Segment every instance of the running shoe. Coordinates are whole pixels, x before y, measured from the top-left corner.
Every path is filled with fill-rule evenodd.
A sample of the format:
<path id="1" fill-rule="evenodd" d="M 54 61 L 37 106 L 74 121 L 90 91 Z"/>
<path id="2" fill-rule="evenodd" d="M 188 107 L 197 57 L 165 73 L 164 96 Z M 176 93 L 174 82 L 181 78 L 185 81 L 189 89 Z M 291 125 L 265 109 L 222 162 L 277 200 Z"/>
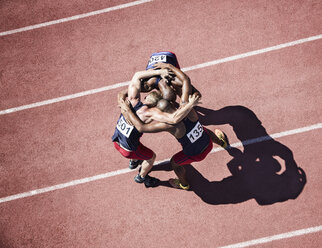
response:
<path id="1" fill-rule="evenodd" d="M 226 148 L 227 148 L 229 144 L 228 141 L 227 137 L 226 136 L 221 130 L 217 129 L 215 129 L 215 134 L 218 138 L 222 142 L 221 147 Z"/>
<path id="2" fill-rule="evenodd" d="M 177 179 L 170 178 L 172 179 L 169 179 L 169 182 L 172 187 L 179 189 L 188 190 L 190 189 L 190 185 L 189 184 L 185 186 L 180 183 L 179 179 L 175 178 Z"/>
<path id="3" fill-rule="evenodd" d="M 155 187 L 159 185 L 160 180 L 156 178 L 152 177 L 148 175 L 147 174 L 144 178 L 139 175 L 141 174 L 139 174 L 134 177 L 135 182 L 140 183 L 144 183 L 147 188 L 150 187 Z"/>
<path id="4" fill-rule="evenodd" d="M 129 167 L 130 169 L 134 169 L 138 167 L 138 165 L 139 165 L 144 161 L 142 160 L 134 160 L 130 159 L 129 163 Z"/>

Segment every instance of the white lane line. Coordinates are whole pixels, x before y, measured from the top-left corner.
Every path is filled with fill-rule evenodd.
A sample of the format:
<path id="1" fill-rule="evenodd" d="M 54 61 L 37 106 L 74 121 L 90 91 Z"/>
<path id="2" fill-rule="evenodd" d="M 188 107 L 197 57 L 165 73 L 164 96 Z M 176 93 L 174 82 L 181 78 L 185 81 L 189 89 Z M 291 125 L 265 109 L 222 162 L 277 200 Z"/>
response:
<path id="1" fill-rule="evenodd" d="M 257 50 L 236 55 L 221 59 L 211 61 L 196 65 L 190 67 L 182 68 L 183 71 L 189 71 L 198 69 L 218 64 L 236 60 L 256 55 L 276 50 L 297 45 L 307 42 L 317 40 L 322 38 L 322 34 L 298 40 L 278 45 Z M 95 89 L 85 91 L 52 99 L 33 103 L 3 110 L 0 111 L 0 115 L 2 115 L 24 110 L 38 107 L 68 100 L 97 93 L 126 86 L 130 83 L 127 81 Z"/>
<path id="2" fill-rule="evenodd" d="M 295 134 L 306 132 L 322 128 L 322 123 L 318 123 L 313 125 L 301 128 L 291 130 L 277 133 L 273 134 L 269 136 L 263 136 L 252 139 L 246 140 L 241 142 L 237 142 L 229 145 L 232 147 L 239 147 L 262 142 L 278 138 Z M 216 152 L 224 150 L 223 148 L 219 147 L 217 148 L 213 148 L 211 152 Z"/>
<path id="3" fill-rule="evenodd" d="M 99 180 L 114 176 L 128 173 L 133 170 L 127 169 L 122 169 L 115 171 L 109 172 L 81 179 L 73 180 L 69 182 L 43 188 L 37 189 L 22 193 L 0 198 L 0 203 L 8 202 L 11 201 L 44 193 L 56 190 L 74 186 Z M 238 147 L 261 142 L 275 138 L 292 135 L 319 129 L 322 128 L 322 123 L 319 123 L 312 125 L 301 128 L 291 130 L 283 132 L 276 133 L 269 136 L 265 136 L 232 144 L 230 145 L 233 147 Z M 216 148 L 211 151 L 211 153 L 219 152 L 225 149 L 220 148 Z M 156 162 L 156 165 L 170 160 L 166 159 L 161 161 Z"/>
<path id="4" fill-rule="evenodd" d="M 129 80 L 128 82 L 124 82 L 98 88 L 81 92 L 56 98 L 43 101 L 25 105 L 4 110 L 0 110 L 0 115 L 8 114 L 11 113 L 24 110 L 38 107 L 51 104 L 68 100 L 76 98 L 94 94 L 113 89 L 123 87 L 121 86 L 126 86 L 129 84 Z"/>
<path id="5" fill-rule="evenodd" d="M 48 26 L 71 21 L 80 19 L 88 17 L 105 13 L 125 8 L 130 7 L 141 4 L 153 1 L 154 0 L 139 0 L 137 1 L 131 2 L 124 4 L 119 5 L 103 9 L 86 13 L 73 16 L 60 19 L 46 22 L 34 25 L 32 25 L 20 28 L 2 32 L 0 33 L 0 37 L 21 32 L 32 30 Z"/>
<path id="6" fill-rule="evenodd" d="M 260 244 L 271 242 L 277 240 L 289 238 L 302 235 L 318 232 L 322 231 L 322 226 L 315 226 L 317 227 L 312 227 L 289 232 L 271 236 L 266 237 L 258 239 L 251 240 L 244 242 L 234 244 L 226 246 L 218 247 L 221 248 L 240 248 L 247 247 Z"/>
<path id="7" fill-rule="evenodd" d="M 228 57 L 221 59 L 216 60 L 207 62 L 189 67 L 183 69 L 184 71 L 188 71 L 202 68 L 210 66 L 240 59 L 269 52 L 277 50 L 284 48 L 293 46 L 312 41 L 317 40 L 322 38 L 322 34 L 314 36 L 313 36 L 306 38 L 301 39 L 286 43 L 285 43 L 278 45 L 269 47 L 262 49 L 252 51 L 233 56 Z"/>

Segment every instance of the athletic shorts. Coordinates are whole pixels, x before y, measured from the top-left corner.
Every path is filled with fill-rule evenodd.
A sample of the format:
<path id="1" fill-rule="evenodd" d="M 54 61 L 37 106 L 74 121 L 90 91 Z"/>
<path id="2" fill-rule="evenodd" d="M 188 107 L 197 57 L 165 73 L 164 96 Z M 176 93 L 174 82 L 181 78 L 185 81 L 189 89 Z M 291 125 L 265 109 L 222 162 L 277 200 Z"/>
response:
<path id="1" fill-rule="evenodd" d="M 198 162 L 204 160 L 211 150 L 212 150 L 213 146 L 212 140 L 210 138 L 210 142 L 204 151 L 199 154 L 192 156 L 187 155 L 182 152 L 184 151 L 181 151 L 175 154 L 172 158 L 176 164 L 181 165 L 191 164 L 193 162 Z"/>
<path id="2" fill-rule="evenodd" d="M 139 143 L 139 144 L 138 148 L 134 151 L 129 151 L 121 147 L 117 142 L 113 142 L 114 144 L 114 146 L 121 154 L 123 156 L 126 158 L 131 159 L 144 160 L 148 160 L 152 158 L 154 153 L 153 152 L 152 150 L 144 146 L 143 144 Z"/>

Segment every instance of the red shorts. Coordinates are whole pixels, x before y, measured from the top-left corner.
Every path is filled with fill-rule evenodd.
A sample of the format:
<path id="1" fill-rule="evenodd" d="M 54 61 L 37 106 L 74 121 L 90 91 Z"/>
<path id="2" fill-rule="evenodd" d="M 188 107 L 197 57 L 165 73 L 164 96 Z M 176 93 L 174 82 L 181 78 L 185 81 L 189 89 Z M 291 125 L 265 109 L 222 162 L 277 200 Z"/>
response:
<path id="1" fill-rule="evenodd" d="M 210 138 L 210 142 L 206 148 L 202 153 L 192 156 L 187 155 L 182 152 L 184 151 L 181 151 L 175 154 L 172 158 L 176 164 L 181 165 L 191 164 L 192 162 L 196 162 L 204 160 L 211 150 L 212 150 L 213 146 L 212 140 Z"/>
<path id="2" fill-rule="evenodd" d="M 147 160 L 151 159 L 152 158 L 154 153 L 153 152 L 152 150 L 146 147 L 140 143 L 139 144 L 138 148 L 134 151 L 130 151 L 126 150 L 120 146 L 117 142 L 112 142 L 114 143 L 114 147 L 126 158 L 130 159 Z"/>

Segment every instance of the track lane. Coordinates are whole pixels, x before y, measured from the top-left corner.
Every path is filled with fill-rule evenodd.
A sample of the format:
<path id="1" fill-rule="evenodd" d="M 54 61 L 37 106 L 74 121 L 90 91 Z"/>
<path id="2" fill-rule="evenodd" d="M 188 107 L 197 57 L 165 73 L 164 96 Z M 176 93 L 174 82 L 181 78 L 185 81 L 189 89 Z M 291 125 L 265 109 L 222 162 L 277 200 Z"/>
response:
<path id="1" fill-rule="evenodd" d="M 73 1 L 47 1 L 49 0 L 41 1 L 38 0 L 30 2 L 21 1 L 8 1 L 1 3 L 0 14 L 1 17 L 0 22 L 0 32 L 16 29 L 28 26 L 42 23 L 71 16 L 82 14 L 119 5 L 130 2 L 130 0 L 112 0 L 106 1 L 96 0 L 89 2 L 81 0 Z"/>
<path id="2" fill-rule="evenodd" d="M 76 187 L 6 203 L 1 205 L 2 218 L 0 220 L 7 227 L 2 231 L 4 239 L 11 240 L 7 243 L 15 247 L 24 244 L 31 246 L 55 246 L 84 247 L 91 245 L 97 247 L 128 247 L 129 243 L 139 243 L 156 247 L 172 247 L 176 245 L 188 247 L 194 247 L 198 244 L 208 247 L 213 246 L 217 247 L 320 225 L 322 221 L 318 214 L 316 206 L 322 203 L 317 190 L 321 185 L 320 180 L 315 176 L 321 173 L 321 168 L 317 165 L 321 159 L 317 156 L 311 156 L 308 150 L 312 151 L 312 144 L 320 144 L 321 136 L 314 132 L 281 138 L 279 141 L 294 151 L 296 162 L 303 167 L 308 177 L 308 182 L 303 191 L 297 199 L 266 206 L 260 206 L 253 200 L 247 200 L 238 204 L 210 205 L 204 202 L 193 192 L 185 192 L 166 187 L 160 187 L 156 189 L 145 189 L 143 185 L 136 184 L 132 181 L 133 173 L 110 178 L 87 185 L 80 185 Z M 205 161 L 195 165 L 196 170 L 211 182 L 217 181 L 219 188 L 223 178 L 231 176 L 224 164 L 230 160 L 230 156 L 224 152 L 210 155 Z M 161 172 L 153 172 L 164 181 L 174 172 Z M 312 234 L 316 242 L 320 240 L 320 233 Z M 177 222 L 186 228 L 178 228 Z M 211 167 L 210 160 L 216 163 Z M 12 236 L 21 238 L 12 240 Z M 150 240 L 159 240 L 156 244 Z M 186 238 L 177 239 L 178 235 Z M 221 193 L 212 191 L 213 195 Z M 294 145 L 300 141 L 302 145 Z M 311 142 L 305 142 L 308 138 Z"/>
<path id="3" fill-rule="evenodd" d="M 2 116 L 3 138 L 0 144 L 2 152 L 2 160 L 6 165 L 3 170 L 4 176 L 0 185 L 7 185 L 2 188 L 1 196 L 5 196 L 61 183 L 68 181 L 122 169 L 127 167 L 127 161 L 118 154 L 111 145 L 110 138 L 113 133 L 119 113 L 115 100 L 117 90 L 98 94 L 22 112 L 13 113 L 7 116 Z M 250 118 L 253 112 L 262 123 L 267 133 L 274 133 L 306 126 L 321 122 L 317 119 L 320 87 L 319 80 L 321 76 L 316 69 L 322 62 L 309 54 L 318 54 L 320 42 L 310 44 L 304 45 L 299 50 L 295 47 L 262 56 L 249 58 L 231 63 L 223 64 L 217 67 L 210 67 L 189 73 L 192 79 L 197 78 L 201 79 L 195 84 L 203 94 L 203 106 L 213 110 L 218 110 L 231 105 L 224 113 L 210 111 L 209 116 L 215 115 L 214 122 L 207 123 L 223 128 L 232 143 L 239 141 L 233 129 L 229 124 L 230 120 L 227 116 L 233 114 L 241 124 L 252 125 Z M 168 159 L 171 155 L 168 151 L 168 147 L 173 147 L 173 151 L 180 151 L 180 145 L 167 133 L 144 135 L 142 141 L 156 151 L 158 160 Z M 307 66 L 303 67 L 295 58 L 301 56 Z M 256 92 L 251 93 L 252 85 L 257 85 Z M 243 73 L 235 74 L 236 68 L 240 68 Z M 204 87 L 207 83 L 211 85 L 208 91 Z M 215 77 L 216 87 L 212 86 L 212 81 Z M 222 120 L 217 118 L 218 114 L 223 116 Z M 242 109 L 233 106 L 243 105 Z M 244 139 L 256 138 L 244 136 Z M 270 114 L 273 106 L 274 114 Z M 281 79 L 286 82 L 281 85 Z"/>
<path id="4" fill-rule="evenodd" d="M 134 174 L 94 183 L 87 187 L 79 186 L 61 191 L 1 205 L 1 221 L 7 229 L 0 229 L 3 243 L 12 246 L 22 246 L 53 245 L 64 247 L 107 247 L 128 247 L 129 243 L 138 243 L 151 246 L 151 242 L 146 236 L 152 237 L 159 242 L 153 245 L 167 247 L 178 245 L 178 236 L 187 237 L 179 240 L 179 245 L 187 247 L 224 245 L 314 226 L 321 225 L 319 209 L 315 206 L 322 206 L 318 190 L 322 185 L 317 175 L 321 175 L 319 164 L 320 158 L 318 149 L 321 145 L 321 133 L 312 133 L 285 138 L 279 140 L 292 150 L 297 164 L 303 167 L 308 177 L 308 182 L 298 199 L 263 207 L 259 206 L 253 199 L 239 204 L 219 205 L 211 205 L 204 203 L 198 196 L 191 192 L 179 192 L 172 189 L 161 187 L 155 190 L 148 190 L 132 182 Z M 280 128 L 316 120 L 321 103 L 319 83 L 320 74 L 316 72 L 316 68 L 321 68 L 319 61 L 319 42 L 312 46 L 308 46 L 299 53 L 301 60 L 296 60 L 292 55 L 294 50 L 285 56 L 267 56 L 263 65 L 260 60 L 252 59 L 250 65 L 242 61 L 225 66 L 219 66 L 214 70 L 205 69 L 188 75 L 199 78 L 206 85 L 211 85 L 215 72 L 219 72 L 219 83 L 214 91 L 204 93 L 205 106 L 220 108 L 234 103 L 243 105 L 252 110 L 262 122 L 267 131 L 284 130 Z M 72 154 L 73 149 L 80 148 L 78 152 L 86 151 L 86 144 L 93 148 L 93 156 L 102 151 L 100 145 L 105 144 L 101 135 L 107 134 L 100 125 L 106 122 L 108 127 L 114 126 L 112 119 L 100 116 L 99 120 L 92 118 L 91 113 L 104 114 L 106 109 L 102 102 L 112 96 L 103 94 L 99 97 L 87 98 L 68 104 L 60 104 L 60 119 L 56 121 L 57 107 L 41 108 L 47 112 L 31 110 L 26 115 L 14 114 L 9 118 L 1 119 L 12 125 L 10 135 L 17 135 L 14 127 L 18 127 L 17 131 L 23 133 L 27 123 L 29 131 L 18 139 L 27 144 L 42 144 L 41 135 L 50 134 L 44 145 L 52 147 L 51 141 L 59 141 L 54 135 L 65 138 L 67 150 L 62 153 L 62 161 L 69 161 L 70 155 L 79 158 L 79 154 Z M 197 170 L 208 179 L 218 181 L 230 175 L 225 165 L 232 158 L 227 154 L 223 155 L 219 153 L 196 165 Z M 68 168 L 52 168 L 53 172 L 59 172 L 65 179 L 67 175 L 73 177 L 78 173 L 86 173 L 87 167 L 74 172 L 73 164 L 67 164 Z M 239 91 L 232 91 L 230 99 L 223 93 L 214 101 L 210 98 L 219 91 L 227 93 L 232 86 Z M 249 89 L 257 79 L 264 85 L 253 95 Z M 34 165 L 41 167 L 46 155 L 46 146 L 42 147 L 44 153 Z M 35 183 L 41 184 L 60 179 L 52 175 Z M 233 141 L 237 139 L 229 126 L 223 126 Z M 169 177 L 169 172 L 155 172 L 164 181 Z M 81 158 L 88 162 L 96 162 L 100 159 L 86 158 L 86 152 Z M 14 188 L 9 184 L 9 189 L 13 191 L 28 186 L 23 184 Z M 292 84 L 281 86 L 279 77 Z M 29 128 L 34 125 L 40 133 L 34 134 Z M 315 22 L 310 19 L 303 26 L 310 27 Z M 48 176 L 48 167 L 38 175 Z M 85 143 L 87 138 L 92 139 L 97 138 L 97 142 Z M 209 159 L 213 159 L 216 167 L 209 167 Z M 74 129 L 60 130 L 71 123 Z M 76 137 L 79 126 L 83 128 L 80 137 Z M 42 123 L 38 126 L 34 124 L 41 115 Z M 9 167 L 21 170 L 21 163 Z M 177 222 L 184 224 L 185 229 L 178 229 Z M 265 87 L 269 79 L 269 86 L 276 86 L 275 90 Z M 32 179 L 32 174 L 27 175 L 26 183 Z M 320 234 L 313 238 L 321 243 Z M 241 82 L 245 82 L 245 88 L 238 88 Z M 86 102 L 86 106 L 82 105 L 85 99 L 92 99 Z M 51 131 L 43 129 L 47 124 Z M 150 217 L 142 219 L 142 213 Z M 194 214 L 198 212 L 198 224 Z M 247 74 L 255 73 L 254 79 Z M 100 171 L 102 163 L 96 164 Z M 148 204 L 133 204 L 141 201 Z M 190 60 L 203 58 L 196 56 Z M 32 149 L 25 146 L 27 152 Z M 27 163 L 33 164 L 27 157 Z M 119 166 L 118 163 L 107 166 Z M 309 27 L 305 32 L 312 32 Z M 26 176 L 23 171 L 19 176 Z M 204 47 L 194 51 L 200 52 Z M 14 144 L 16 140 L 9 139 Z M 111 150 L 114 157 L 116 152 Z M 60 154 L 55 150 L 54 155 Z M 270 112 L 274 108 L 274 115 Z M 187 50 L 181 46 L 182 51 Z"/>
<path id="5" fill-rule="evenodd" d="M 211 60 L 230 56 L 322 33 L 320 26 L 321 18 L 315 7 L 308 3 L 302 4 L 294 14 L 283 8 L 279 9 L 274 4 L 264 7 L 256 6 L 254 10 L 248 9 L 245 14 L 242 6 L 253 6 L 245 0 L 238 8 L 234 9 L 229 2 L 216 5 L 208 1 L 200 4 L 164 1 L 156 1 L 149 4 L 121 10 L 103 15 L 51 27 L 1 38 L 1 45 L 6 47 L 2 54 L 4 61 L 0 62 L 3 87 L 0 97 L 5 100 L 1 102 L 1 109 L 22 105 L 108 85 L 118 82 L 128 81 L 136 70 L 144 69 L 147 59 L 154 50 L 166 49 L 176 51 L 182 68 Z M 161 21 L 150 22 L 145 20 L 155 20 L 154 8 L 158 8 L 165 18 Z M 185 6 L 186 12 L 175 13 L 175 9 Z M 188 20 L 204 20 L 201 22 L 192 22 Z M 279 15 L 283 15 L 283 19 L 277 19 Z M 185 48 L 189 40 L 189 49 Z M 152 37 L 162 37 L 162 39 L 156 39 Z"/>
<path id="6" fill-rule="evenodd" d="M 317 35 L 302 39 L 273 46 L 244 53 L 228 57 L 215 60 L 209 61 L 199 64 L 187 67 L 181 68 L 183 72 L 187 72 L 193 70 L 201 69 L 207 67 L 242 59 L 253 56 L 286 48 L 318 40 L 322 39 L 322 35 Z M 99 93 L 102 92 L 120 88 L 125 87 L 129 85 L 130 81 L 127 81 L 106 86 L 94 89 L 84 91 L 72 94 L 50 99 L 44 101 L 36 102 L 3 110 L 0 110 L 0 115 L 9 114 L 15 112 L 52 104 L 59 102 L 70 100 L 77 98 Z"/>

